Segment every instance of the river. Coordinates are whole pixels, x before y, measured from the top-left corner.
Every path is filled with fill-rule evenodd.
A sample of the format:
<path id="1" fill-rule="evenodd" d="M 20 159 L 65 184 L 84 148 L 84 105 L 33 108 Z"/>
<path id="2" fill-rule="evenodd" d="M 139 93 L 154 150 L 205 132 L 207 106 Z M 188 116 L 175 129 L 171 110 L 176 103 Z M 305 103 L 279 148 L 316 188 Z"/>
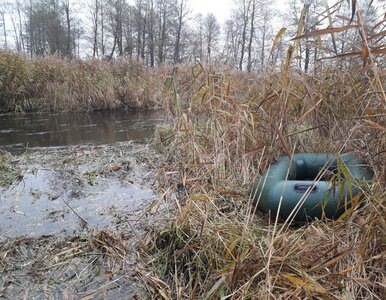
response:
<path id="1" fill-rule="evenodd" d="M 22 236 L 37 237 L 43 235 L 63 233 L 68 234 L 78 230 L 80 217 L 84 219 L 90 226 L 100 229 L 115 226 L 122 220 L 148 204 L 154 197 L 151 184 L 155 172 L 152 168 L 152 155 L 147 143 L 153 134 L 155 125 L 164 119 L 161 111 L 145 112 L 116 112 L 101 112 L 85 113 L 0 115 L 0 183 L 0 238 L 13 238 Z M 6 154 L 1 149 L 8 151 L 12 154 Z"/>
<path id="2" fill-rule="evenodd" d="M 88 113 L 44 113 L 6 114 L 0 115 L 0 147 L 12 150 L 13 149 L 36 147 L 53 147 L 84 144 L 100 145 L 126 141 L 145 142 L 152 136 L 155 125 L 162 121 L 163 117 L 162 111 L 133 111 L 129 112 L 123 111 L 97 111 Z"/>
<path id="3" fill-rule="evenodd" d="M 0 114 L 0 253 L 5 254 L 0 257 L 0 298 L 11 299 L 25 298 L 42 299 L 133 299 L 147 292 L 135 280 L 137 264 L 137 245 L 151 224 L 165 217 L 163 213 L 159 215 L 159 210 L 162 200 L 157 194 L 157 160 L 162 156 L 152 148 L 149 142 L 153 134 L 155 126 L 163 120 L 163 113 L 159 111 L 147 112 L 132 112 L 116 111 L 110 112 L 43 114 Z M 143 300 L 149 296 L 140 296 Z"/>

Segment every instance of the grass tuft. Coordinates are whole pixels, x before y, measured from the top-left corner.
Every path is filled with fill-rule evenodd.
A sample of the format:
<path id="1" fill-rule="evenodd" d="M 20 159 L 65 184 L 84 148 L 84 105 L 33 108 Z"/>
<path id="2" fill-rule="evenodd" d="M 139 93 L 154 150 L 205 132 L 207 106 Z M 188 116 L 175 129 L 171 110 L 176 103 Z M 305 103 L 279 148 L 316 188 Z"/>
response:
<path id="1" fill-rule="evenodd" d="M 21 180 L 23 177 L 19 168 L 15 166 L 12 155 L 6 152 L 4 152 L 0 150 L 0 187 L 7 187 L 11 185 L 16 181 Z"/>

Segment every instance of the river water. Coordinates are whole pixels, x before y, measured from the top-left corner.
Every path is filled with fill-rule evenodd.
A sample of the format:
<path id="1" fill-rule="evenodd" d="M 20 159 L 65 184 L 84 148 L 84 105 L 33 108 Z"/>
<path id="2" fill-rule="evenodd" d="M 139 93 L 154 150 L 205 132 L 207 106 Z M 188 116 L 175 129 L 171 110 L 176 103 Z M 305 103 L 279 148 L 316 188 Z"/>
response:
<path id="1" fill-rule="evenodd" d="M 148 144 L 156 125 L 164 120 L 162 112 L 116 112 L 107 112 L 48 114 L 0 114 L 0 248 L 5 254 L 1 261 L 3 267 L 0 271 L 0 298 L 15 299 L 20 297 L 41 299 L 52 298 L 94 298 L 130 299 L 142 291 L 134 280 L 137 251 L 132 251 L 151 222 L 154 208 L 158 207 L 159 198 L 155 192 L 157 171 L 155 167 L 158 153 Z M 116 259 L 123 254 L 116 255 L 114 249 L 125 251 L 121 261 Z"/>
<path id="2" fill-rule="evenodd" d="M 4 238 L 13 238 L 23 236 L 36 237 L 61 233 L 70 234 L 80 229 L 79 220 L 83 219 L 92 227 L 98 229 L 120 227 L 121 221 L 140 213 L 156 197 L 152 189 L 155 173 L 153 160 L 155 155 L 149 147 L 148 142 L 153 134 L 155 126 L 164 119 L 161 111 L 145 112 L 116 112 L 44 114 L 0 115 L 0 241 Z M 16 179 L 10 183 L 4 184 L 6 177 L 13 173 L 17 173 Z M 2 167 L 2 158 L 7 168 Z M 8 154 L 2 150 L 7 150 L 13 154 Z"/>
<path id="3" fill-rule="evenodd" d="M 42 147 L 52 147 L 83 144 L 91 144 L 95 145 L 108 144 L 130 140 L 138 142 L 145 142 L 152 136 L 155 125 L 162 121 L 163 115 L 161 111 L 132 112 L 118 111 L 98 111 L 89 113 L 43 113 L 21 114 L 16 115 L 10 114 L 6 114 L 0 115 L 0 147 L 7 148 L 11 150 L 19 148 Z"/>

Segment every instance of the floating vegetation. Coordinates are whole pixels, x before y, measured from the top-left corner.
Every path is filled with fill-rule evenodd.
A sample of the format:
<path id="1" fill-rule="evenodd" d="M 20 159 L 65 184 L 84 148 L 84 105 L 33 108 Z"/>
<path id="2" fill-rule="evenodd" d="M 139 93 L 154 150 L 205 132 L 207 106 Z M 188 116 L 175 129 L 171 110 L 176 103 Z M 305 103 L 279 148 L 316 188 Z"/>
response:
<path id="1" fill-rule="evenodd" d="M 113 297 L 134 296 L 143 293 L 137 286 L 138 285 L 132 278 L 134 271 L 131 267 L 135 256 L 129 253 L 134 243 L 132 237 L 106 230 L 87 232 L 74 237 L 46 236 L 31 238 L 19 238 L 0 243 L 0 263 L 1 269 L 0 296 L 12 298 L 17 295 L 23 295 L 27 298 L 74 298 L 89 299 L 96 296 Z"/>
<path id="2" fill-rule="evenodd" d="M 16 181 L 21 180 L 23 177 L 20 170 L 19 169 L 13 161 L 13 159 L 12 155 L 6 152 L 4 152 L 0 150 L 0 187 L 7 187 L 9 186 Z"/>
<path id="3" fill-rule="evenodd" d="M 131 298 L 147 299 L 146 293 L 135 276 L 138 265 L 136 247 L 148 225 L 156 221 L 155 214 L 145 208 L 156 200 L 152 189 L 155 173 L 150 167 L 158 156 L 145 145 L 126 142 L 112 145 L 88 146 L 73 146 L 50 149 L 31 149 L 21 154 L 13 155 L 2 152 L 0 178 L 12 168 L 24 175 L 22 180 L 5 187 L 0 187 L 0 298 L 13 299 L 22 295 L 26 298 L 77 298 L 86 299 L 102 297 L 114 299 Z"/>

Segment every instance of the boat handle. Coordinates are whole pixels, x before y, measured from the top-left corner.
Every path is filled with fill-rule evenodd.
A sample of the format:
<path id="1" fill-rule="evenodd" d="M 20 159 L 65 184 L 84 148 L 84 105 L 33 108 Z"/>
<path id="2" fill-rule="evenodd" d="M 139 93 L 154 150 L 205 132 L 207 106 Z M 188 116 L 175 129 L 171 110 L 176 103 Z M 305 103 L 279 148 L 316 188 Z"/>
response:
<path id="1" fill-rule="evenodd" d="M 305 193 L 306 191 L 310 189 L 310 192 L 313 193 L 317 191 L 317 185 L 313 184 L 295 184 L 294 187 L 295 192 L 301 193 Z"/>

